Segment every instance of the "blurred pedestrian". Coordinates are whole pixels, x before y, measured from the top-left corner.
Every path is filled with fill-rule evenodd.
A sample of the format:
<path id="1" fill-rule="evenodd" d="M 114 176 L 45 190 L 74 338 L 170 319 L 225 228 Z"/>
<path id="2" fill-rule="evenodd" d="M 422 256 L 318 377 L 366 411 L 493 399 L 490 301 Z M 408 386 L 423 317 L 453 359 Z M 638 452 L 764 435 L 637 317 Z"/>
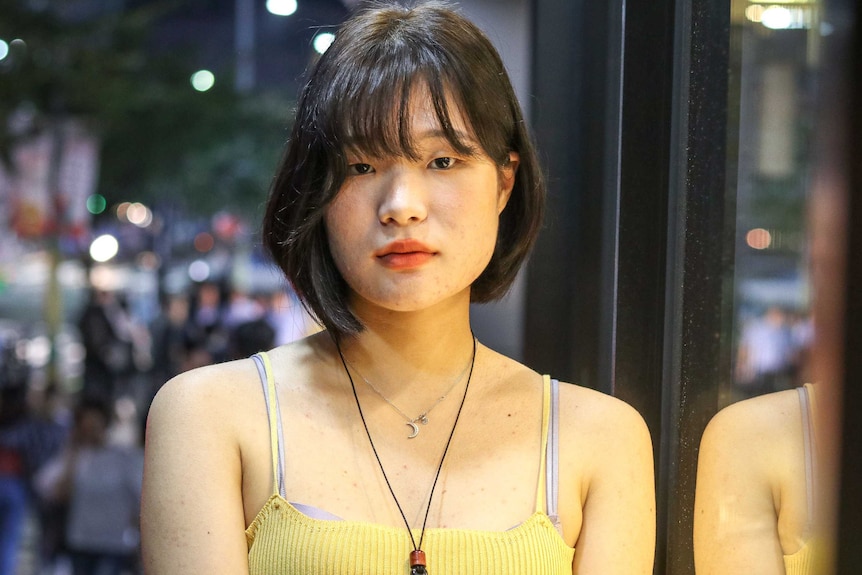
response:
<path id="1" fill-rule="evenodd" d="M 770 306 L 762 315 L 747 322 L 742 329 L 736 363 L 736 381 L 738 389 L 746 398 L 791 388 L 791 373 L 795 350 L 785 311 L 777 306 Z"/>
<path id="2" fill-rule="evenodd" d="M 225 322 L 225 308 L 222 288 L 218 283 L 209 281 L 198 284 L 193 291 L 189 316 L 185 329 L 186 349 L 186 356 L 183 371 L 201 365 L 225 360 L 228 350 L 228 343 L 229 335 L 227 326 Z"/>
<path id="3" fill-rule="evenodd" d="M 320 327 L 307 312 L 300 299 L 289 285 L 283 289 L 275 291 L 271 295 L 267 312 L 268 319 L 275 330 L 275 345 L 281 345 L 299 340 L 320 330 Z"/>
<path id="4" fill-rule="evenodd" d="M 275 330 L 262 314 L 258 319 L 252 319 L 239 324 L 232 329 L 230 335 L 230 350 L 229 359 L 243 359 L 261 351 L 265 351 L 273 347 L 275 339 Z"/>
<path id="5" fill-rule="evenodd" d="M 172 293 L 163 295 L 161 306 L 161 313 L 156 316 L 149 328 L 151 336 L 151 344 L 152 368 L 149 373 L 150 379 L 150 388 L 145 408 L 162 384 L 182 371 L 185 360 L 186 349 L 185 332 L 186 325 L 189 320 L 189 297 L 183 293 Z"/>
<path id="6" fill-rule="evenodd" d="M 241 324 L 257 320 L 261 318 L 265 313 L 265 309 L 257 298 L 253 297 L 244 290 L 235 287 L 231 290 L 229 300 L 224 311 L 224 322 L 228 329 L 232 329 Z"/>
<path id="7" fill-rule="evenodd" d="M 90 295 L 90 299 L 79 320 L 78 325 L 85 352 L 83 383 L 83 395 L 108 401 L 113 400 L 117 392 L 119 380 L 132 372 L 134 368 L 134 344 L 133 323 L 127 311 L 115 293 L 107 290 L 93 289 Z"/>
<path id="8" fill-rule="evenodd" d="M 20 386 L 8 386 L 0 388 L 0 575 L 15 575 L 18 553 L 29 506 L 28 500 L 24 445 L 21 440 L 20 431 L 25 414 L 23 397 L 24 388 Z"/>
<path id="9" fill-rule="evenodd" d="M 74 426 L 70 440 L 63 452 L 42 469 L 37 480 L 38 491 L 45 500 L 67 504 L 68 508 L 65 529 L 65 546 L 72 565 L 73 575 L 118 575 L 134 564 L 139 544 L 138 522 L 143 460 L 141 446 L 112 444 L 108 440 L 108 431 L 112 418 L 112 411 L 108 404 L 100 400 L 85 398 L 75 409 Z"/>

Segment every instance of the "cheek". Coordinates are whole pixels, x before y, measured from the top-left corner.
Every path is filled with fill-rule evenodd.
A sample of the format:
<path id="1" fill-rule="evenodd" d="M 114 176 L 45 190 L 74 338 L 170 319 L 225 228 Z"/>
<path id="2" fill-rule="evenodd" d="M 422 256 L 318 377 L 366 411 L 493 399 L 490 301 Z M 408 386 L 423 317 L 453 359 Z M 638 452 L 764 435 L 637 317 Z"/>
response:
<path id="1" fill-rule="evenodd" d="M 497 218 L 494 218 L 487 222 L 483 236 L 484 238 L 484 252 L 483 256 L 485 259 L 485 265 L 489 262 L 492 257 L 496 247 L 499 228 L 499 222 Z"/>
<path id="2" fill-rule="evenodd" d="M 496 245 L 499 226 L 499 221 L 495 211 L 480 210 L 473 218 L 468 218 L 460 225 L 457 235 L 457 245 L 461 246 L 462 252 L 465 262 L 472 262 L 469 267 L 472 273 L 481 272 L 486 267 L 493 255 Z"/>
<path id="3" fill-rule="evenodd" d="M 324 217 L 324 221 L 327 231 L 339 232 L 343 230 L 346 215 L 350 213 L 350 197 L 341 191 L 336 195 L 325 209 Z"/>
<path id="4" fill-rule="evenodd" d="M 332 200 L 325 210 L 324 219 L 325 227 L 331 242 L 333 238 L 339 238 L 350 233 L 352 228 L 355 228 L 355 221 L 356 208 L 350 194 L 346 194 L 342 191 Z M 352 222 L 351 220 L 351 214 L 355 214 Z"/>
<path id="5" fill-rule="evenodd" d="M 336 219 L 327 218 L 326 223 L 326 234 L 330 253 L 338 269 L 343 275 L 345 262 L 349 260 L 345 252 L 352 243 L 349 236 L 350 227 L 341 225 L 342 222 Z"/>
<path id="6" fill-rule="evenodd" d="M 324 218 L 325 229 L 330 252 L 336 267 L 342 276 L 347 276 L 350 271 L 356 250 L 362 243 L 363 226 L 359 225 L 360 219 L 358 208 L 348 195 L 340 194 L 330 205 L 327 209 Z"/>

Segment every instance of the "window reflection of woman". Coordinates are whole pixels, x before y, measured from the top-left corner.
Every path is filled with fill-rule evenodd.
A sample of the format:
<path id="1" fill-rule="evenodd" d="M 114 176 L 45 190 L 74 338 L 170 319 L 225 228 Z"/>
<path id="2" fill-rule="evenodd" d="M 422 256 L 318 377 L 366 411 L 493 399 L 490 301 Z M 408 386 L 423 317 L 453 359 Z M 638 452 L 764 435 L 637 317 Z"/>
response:
<path id="1" fill-rule="evenodd" d="M 844 156 L 837 152 L 845 126 L 835 124 L 831 108 L 820 128 L 820 163 L 814 179 L 808 209 L 814 334 L 809 361 L 811 378 L 818 383 L 741 401 L 720 411 L 706 427 L 699 454 L 694 521 L 694 554 L 697 575 L 744 573 L 798 575 L 827 575 L 833 572 L 838 475 L 836 458 L 840 447 L 839 432 L 844 326 L 844 267 L 847 213 L 842 177 Z"/>
<path id="2" fill-rule="evenodd" d="M 628 405 L 589 389 L 556 382 L 476 342 L 470 326 L 470 303 L 494 300 L 507 292 L 541 225 L 544 188 L 522 115 L 502 63 L 487 38 L 470 22 L 440 3 L 408 8 L 389 6 L 360 11 L 337 31 L 336 40 L 318 62 L 300 98 L 293 133 L 273 187 L 264 227 L 264 241 L 300 297 L 327 330 L 255 357 L 190 371 L 165 384 L 152 406 L 149 424 L 143 526 L 145 564 L 149 574 L 180 573 L 470 573 L 645 575 L 651 573 L 655 531 L 651 443 L 642 418 Z"/>
<path id="3" fill-rule="evenodd" d="M 760 575 L 805 575 L 811 572 L 815 518 L 814 507 L 817 491 L 817 435 L 814 428 L 818 413 L 815 386 L 808 384 L 800 388 L 768 394 L 736 403 L 719 412 L 708 425 L 701 442 L 698 466 L 695 511 L 694 538 L 696 571 L 698 575 L 714 575 L 736 573 L 756 573 Z"/>

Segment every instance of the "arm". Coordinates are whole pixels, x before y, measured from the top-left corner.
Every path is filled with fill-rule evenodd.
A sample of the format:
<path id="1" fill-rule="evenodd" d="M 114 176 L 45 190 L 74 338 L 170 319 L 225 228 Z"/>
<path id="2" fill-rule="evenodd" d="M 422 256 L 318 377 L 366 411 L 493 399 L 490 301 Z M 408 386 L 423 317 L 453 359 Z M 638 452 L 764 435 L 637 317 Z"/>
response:
<path id="1" fill-rule="evenodd" d="M 60 452 L 56 454 L 38 469 L 33 481 L 34 488 L 39 497 L 47 503 L 56 504 L 67 504 L 70 497 L 77 449 L 73 440 Z"/>
<path id="2" fill-rule="evenodd" d="M 587 489 L 583 509 L 583 521 L 577 541 L 573 571 L 573 575 L 649 575 L 653 569 L 655 541 L 655 502 L 652 446 L 649 432 L 641 416 L 631 407 L 613 398 L 603 398 L 606 404 L 594 414 L 595 422 L 588 434 L 582 434 L 579 440 L 592 443 L 590 460 L 594 461 L 589 472 Z"/>
<path id="3" fill-rule="evenodd" d="M 163 386 L 154 400 L 148 417 L 141 515 L 143 561 L 147 575 L 188 574 L 248 574 L 247 550 L 242 499 L 242 473 L 235 419 L 221 366 L 213 366 L 181 374 Z"/>
<path id="4" fill-rule="evenodd" d="M 35 479 L 36 488 L 42 498 L 51 503 L 67 504 L 71 497 L 76 464 L 78 456 L 78 446 L 73 438 L 69 445 L 59 454 L 41 469 Z"/>
<path id="5" fill-rule="evenodd" d="M 751 424 L 763 418 L 752 420 L 744 401 L 719 413 L 708 425 L 701 441 L 698 465 L 694 523 L 694 552 L 697 575 L 724 575 L 734 573 L 756 573 L 760 575 L 784 575 L 783 556 L 778 534 L 776 502 L 771 475 L 777 464 L 770 458 L 778 449 L 763 442 L 768 436 Z"/>

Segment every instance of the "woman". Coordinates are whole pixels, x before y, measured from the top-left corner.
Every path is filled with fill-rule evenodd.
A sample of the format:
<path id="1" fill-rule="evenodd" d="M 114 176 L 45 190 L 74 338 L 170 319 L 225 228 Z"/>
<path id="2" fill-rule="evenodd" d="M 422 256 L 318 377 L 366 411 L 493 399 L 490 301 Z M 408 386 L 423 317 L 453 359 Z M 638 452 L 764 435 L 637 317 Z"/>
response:
<path id="1" fill-rule="evenodd" d="M 149 423 L 143 523 L 144 557 L 148 573 L 369 573 L 507 573 L 650 574 L 654 543 L 654 501 L 651 446 L 645 423 L 633 409 L 613 398 L 573 385 L 559 384 L 477 343 L 470 326 L 469 305 L 502 297 L 511 284 L 540 227 L 544 187 L 519 106 L 498 54 L 480 30 L 453 10 L 437 3 L 407 8 L 390 5 L 359 11 L 339 29 L 336 39 L 316 65 L 300 97 L 293 132 L 271 193 L 264 224 L 264 242 L 304 303 L 326 330 L 256 357 L 190 371 L 167 383 L 153 403 Z"/>

